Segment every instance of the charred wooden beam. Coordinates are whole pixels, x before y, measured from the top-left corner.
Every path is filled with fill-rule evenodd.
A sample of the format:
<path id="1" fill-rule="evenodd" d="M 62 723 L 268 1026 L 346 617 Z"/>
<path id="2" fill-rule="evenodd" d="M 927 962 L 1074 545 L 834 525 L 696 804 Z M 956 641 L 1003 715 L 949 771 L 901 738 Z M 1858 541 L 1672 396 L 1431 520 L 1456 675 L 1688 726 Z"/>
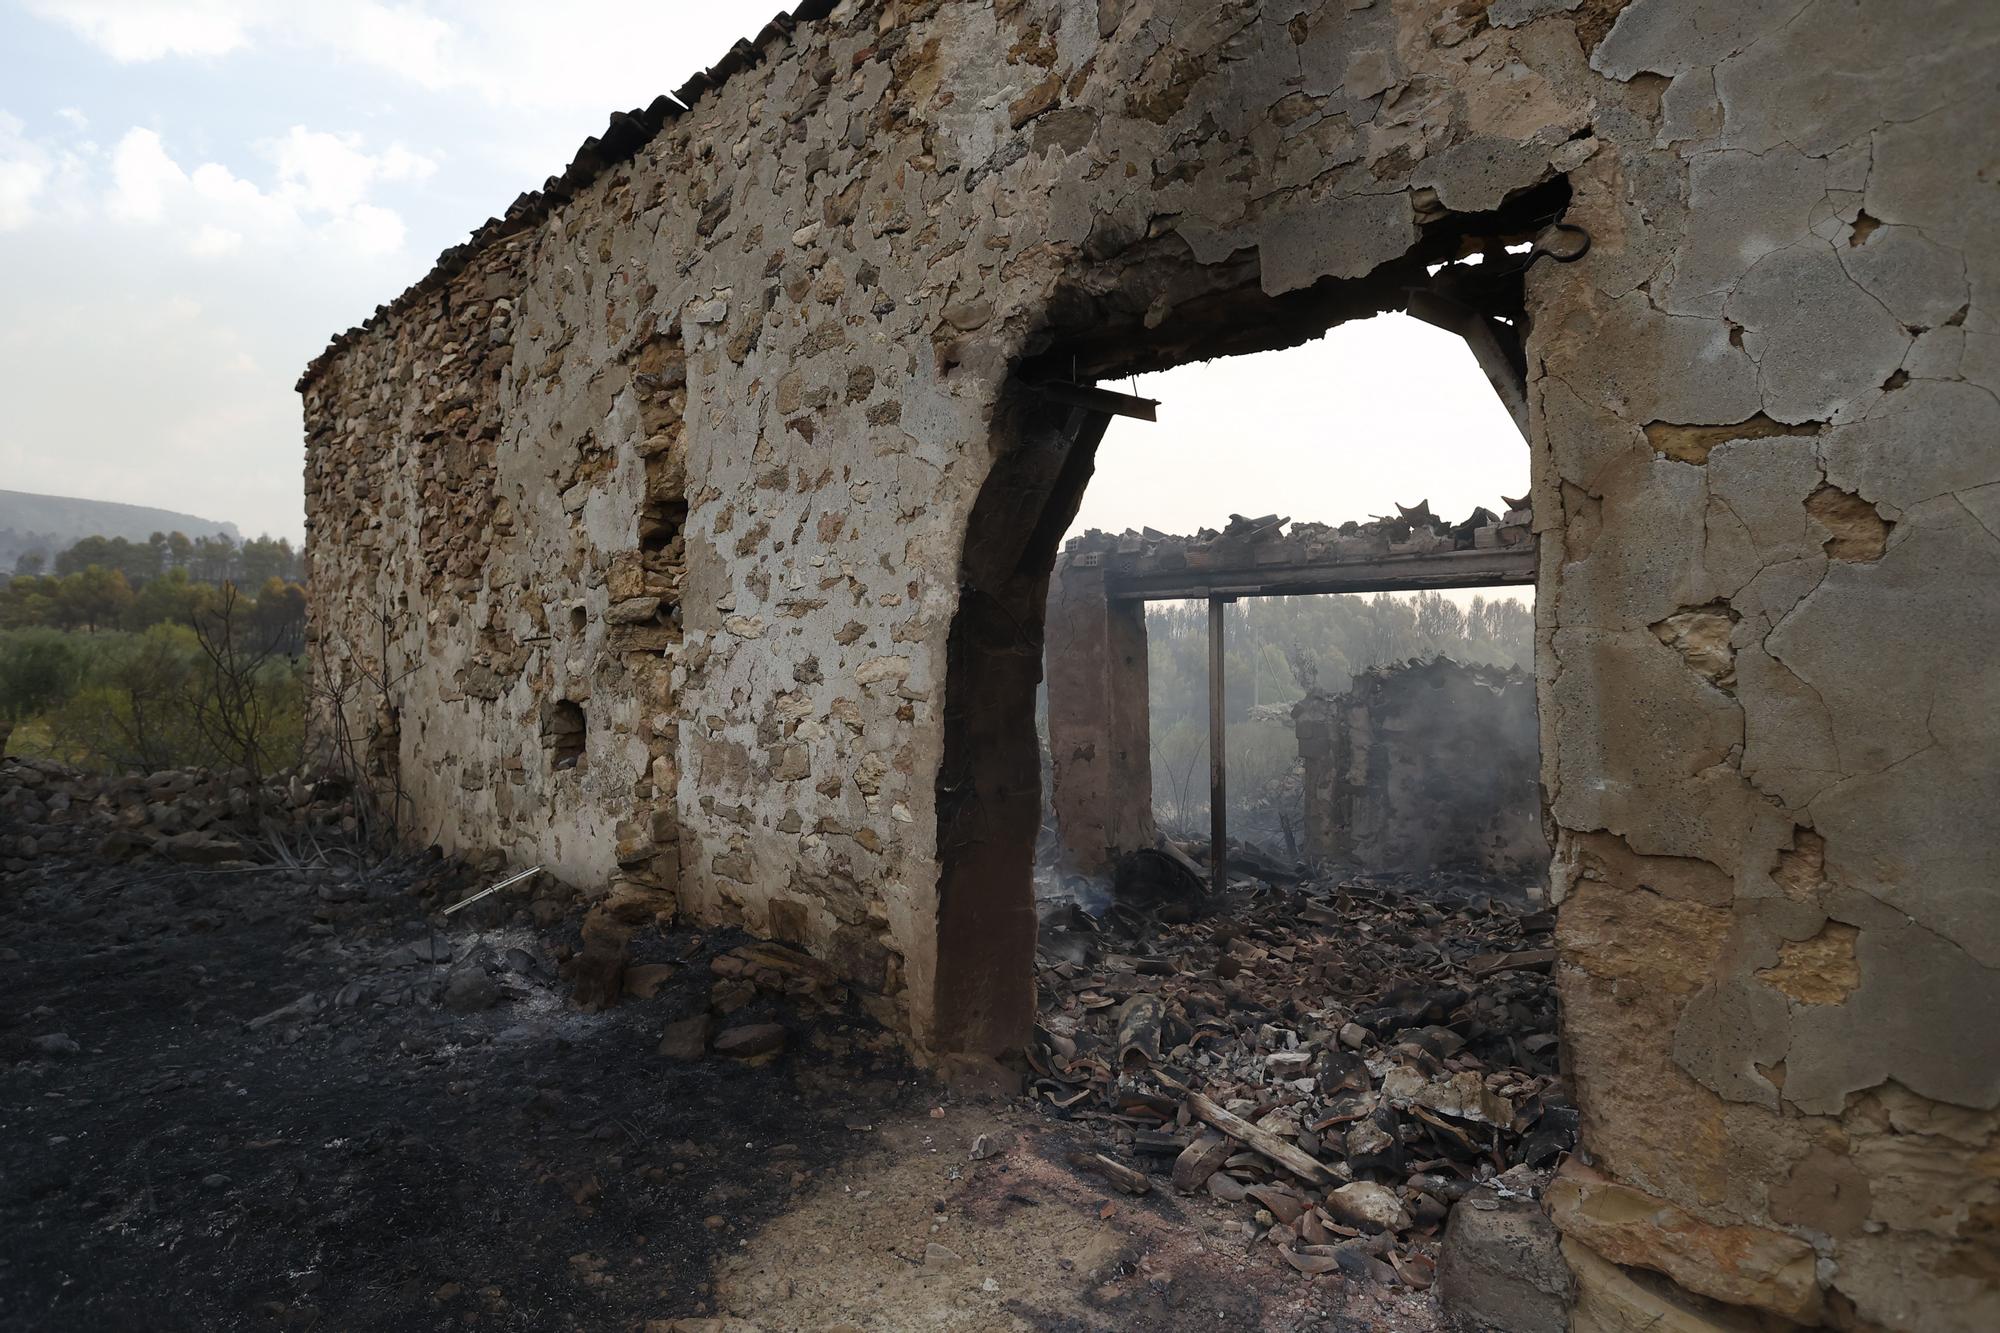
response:
<path id="1" fill-rule="evenodd" d="M 1052 401 L 1096 411 L 1148 421 L 1156 421 L 1159 401 L 1104 389 L 1096 386 L 1053 381 L 1046 381 L 1028 386 L 1031 390 Z"/>
<path id="2" fill-rule="evenodd" d="M 1388 591 L 1405 591 L 1531 584 L 1535 581 L 1536 555 L 1534 544 L 1502 548 L 1388 555 L 1362 560 L 1338 560 L 1282 566 L 1250 564 L 1106 574 L 1106 596 L 1116 600 L 1176 600 Z"/>

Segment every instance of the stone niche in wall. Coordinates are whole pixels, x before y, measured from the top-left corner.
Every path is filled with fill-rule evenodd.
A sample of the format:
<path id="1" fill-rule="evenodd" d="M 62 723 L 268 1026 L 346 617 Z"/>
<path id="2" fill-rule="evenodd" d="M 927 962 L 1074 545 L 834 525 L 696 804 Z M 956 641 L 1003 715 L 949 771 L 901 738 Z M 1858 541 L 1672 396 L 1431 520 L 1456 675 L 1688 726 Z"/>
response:
<path id="1" fill-rule="evenodd" d="M 1518 882 L 1545 880 L 1550 853 L 1540 822 L 1539 754 L 1534 681 L 1518 669 L 1471 665 L 1440 658 L 1365 671 L 1345 694 L 1310 693 L 1292 712 L 1305 778 L 1305 846 L 1308 856 L 1353 864 L 1367 871 L 1461 870 Z"/>

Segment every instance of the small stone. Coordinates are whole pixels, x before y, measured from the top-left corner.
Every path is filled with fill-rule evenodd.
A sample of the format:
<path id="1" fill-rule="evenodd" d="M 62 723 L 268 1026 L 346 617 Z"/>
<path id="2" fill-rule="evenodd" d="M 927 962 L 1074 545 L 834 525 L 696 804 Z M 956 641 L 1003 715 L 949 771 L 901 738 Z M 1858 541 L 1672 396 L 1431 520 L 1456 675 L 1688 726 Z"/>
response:
<path id="1" fill-rule="evenodd" d="M 713 1020 L 707 1012 L 667 1025 L 658 1049 L 661 1056 L 679 1060 L 698 1060 L 705 1054 L 709 1035 L 713 1029 Z"/>
<path id="2" fill-rule="evenodd" d="M 81 1053 L 81 1045 L 62 1031 L 38 1036 L 31 1039 L 31 1045 L 40 1053 L 52 1056 L 73 1056 Z"/>
<path id="3" fill-rule="evenodd" d="M 1357 1181 L 1330 1192 L 1326 1197 L 1326 1208 L 1337 1220 L 1372 1231 L 1406 1231 L 1412 1224 L 1395 1191 L 1374 1182 Z"/>
<path id="4" fill-rule="evenodd" d="M 231 1182 L 227 1175 L 219 1173 L 213 1173 L 204 1177 L 201 1183 L 207 1189 L 222 1189 L 227 1187 Z"/>
<path id="5" fill-rule="evenodd" d="M 703 1225 L 711 1231 L 721 1231 L 726 1225 L 726 1221 L 721 1215 L 711 1215 L 704 1218 Z"/>
<path id="6" fill-rule="evenodd" d="M 993 303 L 985 300 L 957 300 L 947 304 L 942 311 L 945 322 L 962 331 L 971 331 L 984 325 L 992 319 L 994 312 Z"/>
<path id="7" fill-rule="evenodd" d="M 727 1029 L 716 1037 L 714 1047 L 717 1054 L 738 1059 L 748 1059 L 775 1054 L 784 1048 L 787 1035 L 785 1030 L 780 1024 L 767 1023 L 741 1026 Z"/>
<path id="8" fill-rule="evenodd" d="M 493 1007 L 501 998 L 500 988 L 482 967 L 475 964 L 454 969 L 446 981 L 442 998 L 443 1006 L 452 1012 L 462 1014 L 477 1012 Z"/>
<path id="9" fill-rule="evenodd" d="M 979 1134 L 975 1139 L 970 1149 L 969 1158 L 974 1161 L 982 1161 L 998 1155 L 1003 1149 L 992 1141 L 988 1134 Z"/>
<path id="10" fill-rule="evenodd" d="M 667 981 L 671 979 L 676 970 L 671 964 L 656 964 L 632 965 L 625 970 L 623 981 L 624 989 L 627 994 L 637 999 L 652 999 Z"/>
<path id="11" fill-rule="evenodd" d="M 929 1271 L 943 1271 L 954 1268 L 962 1262 L 962 1256 L 946 1246 L 933 1242 L 926 1245 L 923 1260 L 923 1267 Z"/>

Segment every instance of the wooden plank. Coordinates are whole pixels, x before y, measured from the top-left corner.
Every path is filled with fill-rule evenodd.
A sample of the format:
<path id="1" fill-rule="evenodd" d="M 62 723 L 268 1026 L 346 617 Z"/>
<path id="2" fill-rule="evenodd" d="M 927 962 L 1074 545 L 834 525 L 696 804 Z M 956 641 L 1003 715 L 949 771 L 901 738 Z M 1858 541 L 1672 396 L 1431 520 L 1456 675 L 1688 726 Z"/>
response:
<path id="1" fill-rule="evenodd" d="M 1248 1147 L 1308 1183 L 1323 1186 L 1333 1184 L 1335 1178 L 1330 1170 L 1297 1147 L 1226 1110 L 1200 1092 L 1189 1092 L 1188 1099 L 1190 1109 L 1197 1118 Z"/>
<path id="2" fill-rule="evenodd" d="M 1059 382 L 1045 382 L 1029 386 L 1032 390 L 1053 401 L 1105 413 L 1147 421 L 1156 421 L 1159 401 L 1104 389 L 1096 386 L 1071 384 Z"/>
<path id="3" fill-rule="evenodd" d="M 1102 1176 L 1117 1188 L 1129 1194 L 1144 1195 L 1150 1191 L 1150 1183 L 1146 1176 L 1102 1154 L 1077 1152 L 1069 1155 L 1069 1162 L 1073 1166 Z"/>
<path id="4" fill-rule="evenodd" d="M 1226 779 L 1226 734 L 1224 680 L 1224 636 L 1226 599 L 1211 597 L 1209 601 L 1209 693 L 1211 777 L 1211 834 L 1210 867 L 1211 891 L 1218 896 L 1227 888 Z"/>

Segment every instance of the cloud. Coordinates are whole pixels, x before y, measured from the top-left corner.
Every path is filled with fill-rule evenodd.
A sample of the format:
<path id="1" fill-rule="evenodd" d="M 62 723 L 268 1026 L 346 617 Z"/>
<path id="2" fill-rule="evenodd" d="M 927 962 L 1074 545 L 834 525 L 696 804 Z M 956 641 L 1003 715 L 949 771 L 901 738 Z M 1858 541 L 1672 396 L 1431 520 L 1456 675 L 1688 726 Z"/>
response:
<path id="1" fill-rule="evenodd" d="M 22 121 L 0 109 L 0 232 L 20 229 L 49 219 L 72 220 L 84 211 L 83 184 L 90 170 L 86 157 L 69 148 L 29 136 Z M 83 154 L 95 154 L 95 146 L 85 142 L 80 145 Z"/>
<path id="2" fill-rule="evenodd" d="M 46 188 L 51 172 L 51 165 L 47 151 L 24 137 L 22 121 L 0 110 L 0 231 L 16 229 L 26 225 L 34 217 L 36 200 Z"/>
<path id="3" fill-rule="evenodd" d="M 121 64 L 148 61 L 170 56 L 210 57 L 226 54 L 248 45 L 252 24 L 269 15 L 271 7 L 251 0 L 29 0 L 28 9 L 43 18 L 63 24 Z"/>
<path id="4" fill-rule="evenodd" d="M 28 0 L 31 12 L 67 27 L 116 61 L 130 63 L 177 57 L 216 57 L 255 47 L 287 46 L 331 53 L 435 92 L 471 91 L 492 104 L 512 107 L 601 109 L 665 90 L 721 54 L 737 37 L 753 34 L 766 16 L 763 10 L 724 3 L 634 5 L 628 0 L 574 0 L 557 6 L 544 0 L 348 0 L 340 4 L 299 4 L 292 0 Z"/>
<path id="5" fill-rule="evenodd" d="M 112 159 L 113 186 L 107 200 L 108 210 L 113 217 L 132 222 L 154 222 L 164 218 L 168 196 L 190 186 L 188 178 L 167 154 L 157 133 L 149 129 L 133 128 L 123 137 L 115 148 Z"/>
<path id="6" fill-rule="evenodd" d="M 397 143 L 370 154 L 359 135 L 325 132 L 294 125 L 282 138 L 261 146 L 274 165 L 275 179 L 269 189 L 237 175 L 221 164 L 208 162 L 187 170 L 172 157 L 158 133 L 142 126 L 127 131 L 113 150 L 105 208 L 110 217 L 129 224 L 165 226 L 180 235 L 190 254 L 205 256 L 231 254 L 250 243 L 289 247 L 314 238 L 341 250 L 367 255 L 391 253 L 401 247 L 406 230 L 400 215 L 369 198 L 378 184 L 420 181 L 436 170 L 434 161 Z"/>
<path id="7" fill-rule="evenodd" d="M 368 154 L 359 135 L 313 131 L 294 125 L 285 136 L 267 147 L 277 166 L 279 191 L 304 210 L 344 214 L 362 206 L 376 183 L 406 183 L 424 180 L 435 172 L 436 162 L 393 142 L 380 154 Z"/>

